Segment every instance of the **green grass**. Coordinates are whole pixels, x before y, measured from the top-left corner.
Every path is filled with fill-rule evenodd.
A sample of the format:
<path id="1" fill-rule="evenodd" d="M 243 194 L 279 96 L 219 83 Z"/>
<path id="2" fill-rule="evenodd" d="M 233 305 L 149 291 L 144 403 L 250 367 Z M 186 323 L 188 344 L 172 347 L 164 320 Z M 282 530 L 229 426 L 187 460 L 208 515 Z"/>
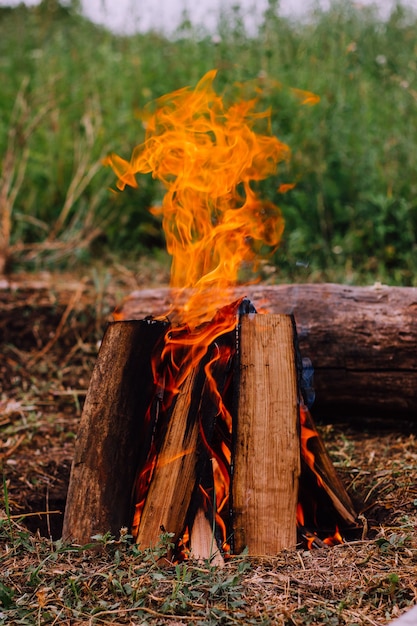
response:
<path id="1" fill-rule="evenodd" d="M 287 224 L 282 244 L 272 259 L 273 277 L 278 281 L 331 280 L 358 284 L 378 281 L 399 285 L 417 285 L 417 178 L 417 63 L 416 16 L 398 4 L 387 21 L 383 23 L 372 8 L 358 8 L 349 2 L 334 3 L 328 11 L 315 10 L 304 24 L 281 18 L 277 0 L 271 0 L 258 36 L 246 33 L 238 10 L 219 16 L 219 39 L 186 23 L 169 39 L 157 33 L 120 37 L 89 23 L 72 8 L 62 8 L 56 0 L 44 0 L 38 8 L 0 9 L 0 161 L 3 171 L 0 180 L 1 211 L 8 213 L 12 233 L 6 239 L 12 267 L 58 267 L 68 262 L 89 262 L 110 254 L 129 259 L 156 254 L 164 245 L 160 224 L 147 210 L 162 198 L 157 181 L 145 178 L 140 189 L 114 194 L 108 190 L 115 183 L 112 171 L 101 166 L 101 158 L 110 150 L 129 158 L 132 148 L 143 140 L 144 130 L 139 114 L 149 101 L 182 86 L 193 85 L 211 68 L 218 68 L 217 89 L 234 82 L 264 76 L 288 86 L 312 91 L 322 98 L 316 107 L 302 107 L 284 90 L 269 90 L 263 98 L 272 108 L 274 134 L 291 146 L 293 157 L 282 179 L 298 182 L 296 188 L 282 197 L 276 194 L 276 178 L 263 184 L 264 194 L 281 206 Z"/>

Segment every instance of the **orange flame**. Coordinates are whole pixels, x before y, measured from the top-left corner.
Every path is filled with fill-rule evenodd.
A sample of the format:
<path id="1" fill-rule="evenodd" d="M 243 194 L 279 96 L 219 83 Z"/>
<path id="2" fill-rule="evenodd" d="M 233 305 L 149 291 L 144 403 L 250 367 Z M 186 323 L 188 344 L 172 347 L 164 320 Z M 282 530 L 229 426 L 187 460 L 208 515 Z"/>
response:
<path id="1" fill-rule="evenodd" d="M 318 433 L 314 426 L 308 409 L 302 401 L 299 406 L 300 420 L 300 441 L 301 457 L 310 469 L 319 488 L 324 488 L 323 480 L 316 466 L 316 460 L 314 454 L 309 448 L 309 441 L 318 438 Z M 297 521 L 298 527 L 302 529 L 302 534 L 306 542 L 309 549 L 315 547 L 334 546 L 345 542 L 339 531 L 337 524 L 333 534 L 321 540 L 315 532 L 311 532 L 305 529 L 305 521 L 304 510 L 301 502 L 298 502 L 297 509 Z M 318 505 L 314 500 L 311 504 Z"/>
<path id="2" fill-rule="evenodd" d="M 302 402 L 300 406 L 301 446 L 301 453 L 308 466 L 312 471 L 319 486 L 323 486 L 323 481 L 315 466 L 315 459 L 314 455 L 309 448 L 308 445 L 309 440 L 318 436 L 317 432 L 312 428 L 307 425 L 307 421 L 308 409 Z"/>
<path id="3" fill-rule="evenodd" d="M 336 525 L 336 529 L 333 535 L 329 537 L 326 537 L 323 541 L 326 545 L 331 546 L 339 545 L 344 543 L 344 540 L 342 536 L 339 531 L 338 527 Z"/>
<path id="4" fill-rule="evenodd" d="M 156 101 L 156 111 L 147 120 L 145 141 L 134 149 L 130 162 L 112 153 L 104 162 L 112 167 L 118 178 L 117 186 L 122 191 L 126 185 L 137 186 L 135 175 L 150 173 L 162 182 L 166 190 L 162 206 L 152 211 L 162 215 L 168 251 L 172 257 L 171 287 L 197 290 L 184 309 L 187 323 L 192 325 L 211 318 L 213 314 L 225 301 L 228 289 L 236 284 L 242 263 L 257 264 L 259 248 L 266 245 L 272 248 L 278 246 L 285 224 L 278 207 L 267 201 L 260 200 L 251 186 L 251 182 L 261 180 L 275 173 L 279 162 L 287 160 L 290 155 L 289 147 L 270 134 L 270 111 L 256 111 L 257 99 L 243 100 L 228 107 L 212 87 L 217 72 L 212 70 L 203 77 L 194 89 L 183 88 Z"/>

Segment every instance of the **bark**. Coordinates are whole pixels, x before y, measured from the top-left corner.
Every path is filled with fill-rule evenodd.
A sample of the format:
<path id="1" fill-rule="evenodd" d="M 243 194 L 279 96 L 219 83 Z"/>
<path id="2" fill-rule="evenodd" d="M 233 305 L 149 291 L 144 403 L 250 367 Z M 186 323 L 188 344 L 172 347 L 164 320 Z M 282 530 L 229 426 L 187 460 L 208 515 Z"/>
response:
<path id="1" fill-rule="evenodd" d="M 316 418 L 372 417 L 413 418 L 417 413 L 417 387 L 415 383 L 417 374 L 417 288 L 389 287 L 385 286 L 359 287 L 331 284 L 308 284 L 302 285 L 251 286 L 237 289 L 226 297 L 231 301 L 240 295 L 248 295 L 259 312 L 294 314 L 301 354 L 311 359 L 315 372 L 314 380 L 316 399 L 313 411 Z M 125 319 L 140 319 L 147 315 L 159 316 L 169 310 L 171 302 L 169 289 L 135 291 L 119 306 L 118 313 Z"/>
<path id="2" fill-rule="evenodd" d="M 160 322 L 141 321 L 135 322 L 110 323 L 106 330 L 92 376 L 80 423 L 71 473 L 63 527 L 63 540 L 87 544 L 93 535 L 110 532 L 117 537 L 121 527 L 130 527 L 132 515 L 131 496 L 137 467 L 142 455 L 146 453 L 144 426 L 144 417 L 154 394 L 150 357 L 155 346 L 166 331 L 167 324 Z"/>

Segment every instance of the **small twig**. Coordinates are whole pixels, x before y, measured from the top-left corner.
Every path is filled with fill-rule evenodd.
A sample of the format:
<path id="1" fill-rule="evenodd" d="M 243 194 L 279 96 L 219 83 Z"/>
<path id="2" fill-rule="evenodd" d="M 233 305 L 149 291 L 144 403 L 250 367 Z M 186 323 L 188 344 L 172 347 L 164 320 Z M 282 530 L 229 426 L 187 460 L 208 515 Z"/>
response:
<path id="1" fill-rule="evenodd" d="M 6 517 L 2 516 L 0 516 L 0 521 L 4 521 L 10 519 L 25 519 L 23 518 L 38 516 L 43 515 L 62 514 L 62 511 L 58 510 L 50 510 L 48 511 L 34 512 L 28 513 L 24 513 L 20 514 L 10 515 Z"/>
<path id="2" fill-rule="evenodd" d="M 46 507 L 46 519 L 48 535 L 51 540 L 52 538 L 50 522 L 49 500 L 49 486 L 47 486 L 46 491 L 45 501 Z"/>
<path id="3" fill-rule="evenodd" d="M 84 397 L 87 393 L 87 389 L 69 389 L 71 390 L 66 390 L 58 391 L 60 390 L 55 390 L 51 392 L 52 396 L 56 397 L 65 396 L 83 395 Z"/>
<path id="4" fill-rule="evenodd" d="M 369 499 L 371 495 L 383 482 L 387 480 L 387 476 L 385 475 L 381 477 L 377 481 L 371 488 L 368 492 L 364 499 L 364 503 L 366 503 Z"/>
<path id="5" fill-rule="evenodd" d="M 8 458 L 9 457 L 13 454 L 24 440 L 26 438 L 26 434 L 21 434 L 15 444 L 5 453 L 1 454 L 0 453 L 0 457 Z"/>
<path id="6" fill-rule="evenodd" d="M 119 613 L 138 612 L 145 612 L 152 616 L 161 618 L 166 619 L 173 619 L 178 620 L 179 616 L 180 615 L 162 613 L 147 607 L 128 607 L 120 609 L 108 610 L 95 613 L 90 624 L 93 624 L 95 620 L 99 619 L 103 616 L 108 615 L 115 615 Z M 195 621 L 195 616 L 187 616 L 181 615 L 181 620 L 191 620 Z"/>

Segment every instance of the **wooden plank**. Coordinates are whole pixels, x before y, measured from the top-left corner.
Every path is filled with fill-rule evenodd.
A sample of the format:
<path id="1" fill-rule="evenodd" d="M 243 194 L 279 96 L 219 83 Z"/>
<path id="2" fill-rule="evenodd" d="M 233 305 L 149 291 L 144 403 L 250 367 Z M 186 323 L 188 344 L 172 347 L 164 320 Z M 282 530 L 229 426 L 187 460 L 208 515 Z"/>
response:
<path id="1" fill-rule="evenodd" d="M 63 526 L 63 540 L 84 544 L 89 542 L 93 535 L 109 532 L 117 536 L 123 526 L 129 527 L 131 522 L 131 494 L 139 456 L 139 442 L 143 440 L 144 417 L 154 393 L 150 357 L 155 346 L 169 328 L 167 323 L 143 320 L 141 321 L 112 323 L 107 327 L 92 375 L 81 418 L 72 467 Z"/>
<path id="2" fill-rule="evenodd" d="M 391 287 L 380 285 L 362 287 L 322 283 L 318 284 L 256 285 L 237 288 L 231 297 L 248 296 L 259 311 L 263 309 L 270 313 L 293 314 L 296 322 L 301 353 L 311 358 L 315 372 L 316 402 L 314 408 L 314 415 L 331 419 L 361 417 L 408 418 L 414 420 L 417 413 L 417 389 L 415 383 L 417 372 L 417 359 L 415 347 L 417 343 L 417 287 Z M 138 319 L 150 314 L 160 314 L 170 302 L 169 289 L 134 291 L 119 307 L 127 319 Z"/>
<path id="3" fill-rule="evenodd" d="M 234 467 L 232 477 L 233 553 L 240 553 L 246 546 L 250 554 L 272 555 L 285 548 L 293 548 L 296 544 L 296 514 L 300 468 L 300 448 L 298 422 L 298 392 L 294 342 L 295 338 L 294 322 L 291 316 L 285 315 L 242 315 L 239 331 L 240 373 L 238 407 L 234 438 Z"/>

